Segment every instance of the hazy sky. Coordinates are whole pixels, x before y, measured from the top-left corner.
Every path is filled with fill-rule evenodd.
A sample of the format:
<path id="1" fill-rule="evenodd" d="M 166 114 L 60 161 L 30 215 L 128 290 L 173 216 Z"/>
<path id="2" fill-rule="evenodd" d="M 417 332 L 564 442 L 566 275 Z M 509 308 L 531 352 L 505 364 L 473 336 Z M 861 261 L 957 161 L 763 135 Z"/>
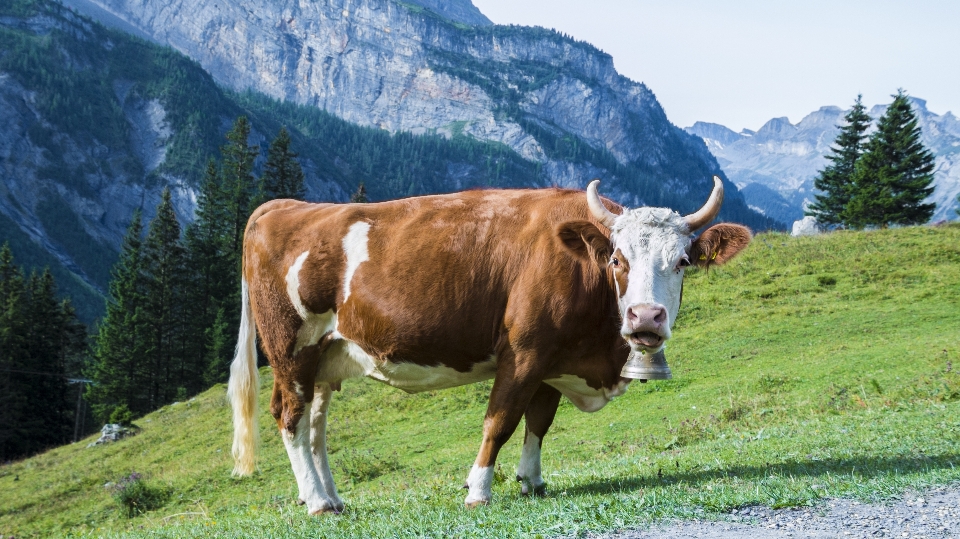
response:
<path id="1" fill-rule="evenodd" d="M 910 95 L 926 99 L 930 110 L 941 115 L 949 110 L 960 116 L 960 0 L 728 0 L 473 0 L 475 5 L 496 24 L 537 25 L 555 29 L 592 44 L 612 55 L 619 73 L 650 86 L 673 123 L 684 128 L 699 120 L 719 123 L 738 131 L 745 127 L 755 130 L 770 118 L 786 116 L 794 123 L 824 104 L 848 108 L 860 92 L 867 106 L 890 101 L 889 95 L 902 86 Z"/>

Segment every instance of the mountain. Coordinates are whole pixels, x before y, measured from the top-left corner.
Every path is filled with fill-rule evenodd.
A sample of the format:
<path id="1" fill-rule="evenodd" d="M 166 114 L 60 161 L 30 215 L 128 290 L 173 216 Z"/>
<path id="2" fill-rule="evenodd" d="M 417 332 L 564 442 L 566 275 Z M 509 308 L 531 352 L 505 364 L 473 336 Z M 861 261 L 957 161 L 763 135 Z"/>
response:
<path id="1" fill-rule="evenodd" d="M 701 137 L 730 179 L 739 187 L 750 206 L 773 218 L 788 223 L 803 217 L 803 209 L 814 197 L 813 180 L 829 162 L 825 158 L 839 131 L 837 126 L 843 124 L 843 118 L 847 111 L 835 106 L 825 106 L 805 117 L 795 126 L 786 118 L 773 118 L 755 132 L 746 129 L 738 133 L 722 125 L 700 122 L 686 128 L 687 132 Z M 929 200 L 938 204 L 932 221 L 957 219 L 957 197 L 960 192 L 960 121 L 950 112 L 940 115 L 930 112 L 924 99 L 910 98 L 920 124 L 923 144 L 936 155 L 935 191 Z M 887 105 L 875 105 L 868 113 L 875 120 L 884 114 Z"/>
<path id="2" fill-rule="evenodd" d="M 334 0 L 310 3 L 224 0 L 149 2 L 138 0 L 69 0 L 72 5 L 91 5 L 199 62 L 219 83 L 236 91 L 254 90 L 282 101 L 318 107 L 352 123 L 398 132 L 464 135 L 505 145 L 525 159 L 537 163 L 542 172 L 528 184 L 581 187 L 593 176 L 608 178 L 603 190 L 624 203 L 674 205 L 681 211 L 692 209 L 701 193 L 710 190 L 710 178 L 720 167 L 695 139 L 671 124 L 650 89 L 615 72 L 612 57 L 588 44 L 542 28 L 491 25 L 468 0 L 403 2 L 398 0 Z M 745 220 L 758 229 L 777 225 L 752 214 L 732 188 L 725 218 Z"/>
<path id="3" fill-rule="evenodd" d="M 697 208 L 711 188 L 710 176 L 723 172 L 699 139 L 670 124 L 650 89 L 616 74 L 611 57 L 589 45 L 546 29 L 492 25 L 469 1 L 408 3 L 385 0 L 300 5 L 271 2 L 141 2 L 67 0 L 69 7 L 47 0 L 20 0 L 0 5 L 0 241 L 10 241 L 19 264 L 29 267 L 51 266 L 63 292 L 73 296 L 84 321 L 98 316 L 119 242 L 135 208 L 150 218 L 163 188 L 170 188 L 181 223 L 192 221 L 199 178 L 207 159 L 217 156 L 224 134 L 238 115 L 249 116 L 262 161 L 269 141 L 283 125 L 287 127 L 305 170 L 308 199 L 345 201 L 362 181 L 374 200 L 479 187 L 583 186 L 592 177 L 604 178 L 603 193 L 625 203 L 669 206 L 684 212 Z M 750 209 L 730 183 L 721 217 L 761 229 L 782 226 Z"/>

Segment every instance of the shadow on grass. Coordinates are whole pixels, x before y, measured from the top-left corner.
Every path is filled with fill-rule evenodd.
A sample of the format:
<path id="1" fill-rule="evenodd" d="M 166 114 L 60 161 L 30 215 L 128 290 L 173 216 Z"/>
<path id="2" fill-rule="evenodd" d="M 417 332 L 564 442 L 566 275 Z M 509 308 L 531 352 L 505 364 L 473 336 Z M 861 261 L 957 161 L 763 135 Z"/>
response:
<path id="1" fill-rule="evenodd" d="M 656 486 L 668 486 L 682 483 L 694 486 L 711 480 L 734 477 L 746 480 L 760 479 L 771 476 L 784 476 L 797 478 L 830 475 L 845 475 L 854 473 L 860 478 L 869 479 L 894 473 L 900 474 L 952 468 L 960 465 L 960 453 L 948 453 L 939 455 L 924 455 L 892 457 L 888 458 L 872 457 L 794 461 L 772 463 L 762 466 L 730 466 L 719 469 L 701 470 L 694 469 L 682 470 L 668 466 L 655 471 L 653 475 L 627 477 L 619 476 L 604 480 L 584 482 L 565 489 L 569 494 L 599 494 L 633 491 Z"/>

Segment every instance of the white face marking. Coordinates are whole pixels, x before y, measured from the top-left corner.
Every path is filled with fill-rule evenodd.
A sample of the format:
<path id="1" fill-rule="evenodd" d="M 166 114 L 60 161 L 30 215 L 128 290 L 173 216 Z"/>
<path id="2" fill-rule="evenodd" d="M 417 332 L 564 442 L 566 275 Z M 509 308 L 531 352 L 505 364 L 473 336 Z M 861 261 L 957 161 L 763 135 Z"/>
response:
<path id="1" fill-rule="evenodd" d="M 624 322 L 622 333 L 630 334 L 627 324 L 627 309 L 634 306 L 664 307 L 667 313 L 667 320 L 662 329 L 664 341 L 671 337 L 671 329 L 679 310 L 684 268 L 678 268 L 678 263 L 686 254 L 692 241 L 683 217 L 669 209 L 644 207 L 626 211 L 618 216 L 612 230 L 611 239 L 615 250 L 619 249 L 629 264 L 627 291 L 619 290 L 622 295 L 619 299 L 620 314 Z"/>
<path id="2" fill-rule="evenodd" d="M 344 279 L 344 297 L 343 301 L 345 304 L 351 293 L 351 282 L 354 275 L 360 264 L 365 261 L 369 260 L 368 245 L 368 234 L 371 226 L 368 222 L 359 221 L 350 226 L 349 230 L 343 241 L 343 247 L 346 258 L 346 269 Z"/>
<path id="3" fill-rule="evenodd" d="M 294 308 L 302 319 L 306 320 L 308 312 L 302 301 L 299 291 L 299 273 L 305 261 L 309 254 L 309 251 L 305 251 L 296 259 L 293 265 L 289 268 L 285 278 L 288 296 Z"/>
<path id="4" fill-rule="evenodd" d="M 574 375 L 564 374 L 557 378 L 544 380 L 544 382 L 558 390 L 572 402 L 579 410 L 590 413 L 598 411 L 614 398 L 626 392 L 630 380 L 622 380 L 612 388 L 595 389 L 589 386 L 584 379 Z"/>
<path id="5" fill-rule="evenodd" d="M 530 494 L 532 490 L 544 485 L 541 469 L 541 443 L 539 438 L 531 432 L 527 431 L 522 449 L 521 457 L 517 469 L 517 476 L 521 478 L 522 482 L 521 490 L 525 494 Z"/>
<path id="6" fill-rule="evenodd" d="M 493 467 L 478 467 L 475 463 L 468 477 L 467 482 L 469 492 L 465 500 L 465 504 L 474 504 L 478 503 L 489 502 L 491 498 L 491 489 L 494 472 Z"/>

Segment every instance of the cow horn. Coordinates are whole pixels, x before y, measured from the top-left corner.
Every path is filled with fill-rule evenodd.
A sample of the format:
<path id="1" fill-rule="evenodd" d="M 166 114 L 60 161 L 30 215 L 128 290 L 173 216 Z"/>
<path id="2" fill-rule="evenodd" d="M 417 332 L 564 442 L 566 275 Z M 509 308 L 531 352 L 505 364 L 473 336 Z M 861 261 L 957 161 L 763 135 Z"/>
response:
<path id="1" fill-rule="evenodd" d="M 719 212 L 723 199 L 724 194 L 722 182 L 718 176 L 713 176 L 714 186 L 712 193 L 703 207 L 693 214 L 687 215 L 683 218 L 691 232 L 698 230 L 714 219 Z"/>
<path id="2" fill-rule="evenodd" d="M 598 194 L 597 187 L 600 183 L 600 179 L 594 179 L 588 186 L 586 192 L 588 206 L 593 216 L 603 225 L 608 228 L 612 228 L 617 215 L 607 209 L 601 200 Z"/>

